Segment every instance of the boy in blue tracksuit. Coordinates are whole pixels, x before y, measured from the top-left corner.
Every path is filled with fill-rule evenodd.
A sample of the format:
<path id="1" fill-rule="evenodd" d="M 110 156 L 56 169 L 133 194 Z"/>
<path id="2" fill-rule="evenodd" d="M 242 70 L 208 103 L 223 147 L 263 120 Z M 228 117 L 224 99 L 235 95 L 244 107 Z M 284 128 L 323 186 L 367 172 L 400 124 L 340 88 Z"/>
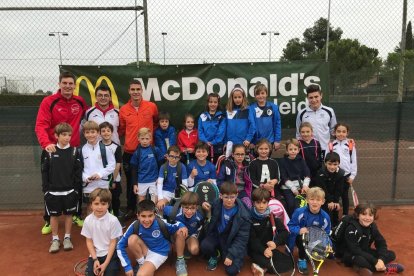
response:
<path id="1" fill-rule="evenodd" d="M 226 116 L 220 109 L 220 97 L 216 92 L 208 94 L 206 111 L 201 114 L 198 120 L 198 130 L 199 140 L 205 142 L 211 147 L 213 147 L 213 152 L 214 164 L 218 157 L 223 154 L 223 148 L 226 129 Z"/>
<path id="2" fill-rule="evenodd" d="M 177 144 L 176 139 L 176 129 L 172 126 L 170 124 L 170 114 L 167 112 L 160 111 L 158 115 L 159 123 L 159 127 L 155 130 L 154 135 L 154 144 L 160 151 L 162 155 L 162 156 L 166 157 L 167 151 L 169 147 Z"/>
<path id="3" fill-rule="evenodd" d="M 209 259 L 207 269 L 211 271 L 217 269 L 217 264 L 220 258 L 224 259 L 225 270 L 228 275 L 235 275 L 239 273 L 243 264 L 244 258 L 247 252 L 247 246 L 249 239 L 251 221 L 249 212 L 241 201 L 237 196 L 237 188 L 234 183 L 226 182 L 220 186 L 220 199 L 216 200 L 212 206 L 208 203 L 203 203 L 203 207 L 211 207 L 211 220 L 208 226 L 206 237 L 201 244 L 201 250 Z"/>
<path id="4" fill-rule="evenodd" d="M 187 171 L 189 175 L 188 180 L 188 189 L 193 192 L 194 186 L 200 182 L 207 181 L 213 184 L 216 184 L 216 169 L 214 165 L 207 159 L 209 146 L 205 143 L 200 141 L 196 144 L 195 149 L 195 153 L 196 159 L 190 162 L 187 167 Z"/>
<path id="5" fill-rule="evenodd" d="M 138 220 L 131 224 L 119 241 L 117 245 L 117 254 L 125 271 L 125 275 L 130 276 L 136 275 L 136 272 L 134 271 L 126 249 L 129 248 L 130 253 L 137 259 L 138 275 L 154 275 L 155 271 L 167 260 L 170 249 L 170 242 L 167 236 L 175 234 L 185 237 L 187 236 L 187 229 L 182 223 L 178 222 L 174 224 L 167 223 L 156 217 L 155 210 L 155 204 L 149 200 L 142 200 L 137 207 L 137 216 Z"/>
<path id="6" fill-rule="evenodd" d="M 331 230 L 331 224 L 329 215 L 324 211 L 321 208 L 325 201 L 325 193 L 320 187 L 313 187 L 308 190 L 306 196 L 308 205 L 304 207 L 296 209 L 293 214 L 291 219 L 288 224 L 290 234 L 288 240 L 288 245 L 292 252 L 295 245 L 298 247 L 298 253 L 299 257 L 298 264 L 298 269 L 301 274 L 308 274 L 307 263 L 306 258 L 307 258 L 302 241 L 302 234 L 309 232 L 306 227 L 313 226 L 321 228 L 329 235 Z"/>
<path id="7" fill-rule="evenodd" d="M 156 186 L 156 182 L 158 177 L 159 168 L 159 164 L 162 162 L 163 158 L 158 148 L 154 148 L 151 144 L 152 140 L 152 134 L 149 128 L 140 128 L 138 135 L 139 144 L 137 149 L 132 156 L 130 161 L 131 171 L 131 175 L 133 186 L 133 192 L 138 195 L 139 202 L 140 201 L 144 200 L 147 193 L 149 191 L 152 200 L 156 201 L 155 197 L 157 194 Z"/>
<path id="8" fill-rule="evenodd" d="M 272 144 L 273 150 L 277 150 L 280 148 L 281 134 L 281 120 L 278 106 L 271 102 L 266 101 L 268 94 L 267 87 L 263 84 L 260 83 L 255 86 L 254 91 L 256 102 L 250 105 L 250 110 L 254 115 L 256 127 L 256 132 L 254 140 L 251 142 L 254 144 L 258 141 L 262 139 L 266 139 Z"/>

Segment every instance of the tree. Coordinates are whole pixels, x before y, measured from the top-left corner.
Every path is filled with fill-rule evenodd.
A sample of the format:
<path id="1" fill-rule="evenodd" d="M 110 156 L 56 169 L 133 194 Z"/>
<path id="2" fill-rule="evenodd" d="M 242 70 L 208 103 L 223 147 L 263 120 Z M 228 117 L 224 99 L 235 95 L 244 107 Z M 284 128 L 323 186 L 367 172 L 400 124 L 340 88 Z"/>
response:
<path id="1" fill-rule="evenodd" d="M 327 32 L 328 20 L 321 17 L 315 22 L 313 27 L 306 29 L 303 34 L 303 43 L 304 49 L 307 54 L 311 54 L 318 51 L 322 50 L 326 44 Z M 329 41 L 331 42 L 340 40 L 343 32 L 340 28 L 333 29 L 329 23 Z"/>
<path id="2" fill-rule="evenodd" d="M 410 50 L 414 48 L 413 42 L 413 38 L 412 29 L 411 21 L 410 20 L 407 26 L 406 33 L 406 50 Z"/>
<path id="3" fill-rule="evenodd" d="M 304 53 L 303 48 L 299 39 L 300 38 L 294 38 L 289 40 L 285 49 L 283 49 L 283 56 L 281 57 L 281 61 L 297 60 L 301 60 L 304 59 Z"/>
<path id="4" fill-rule="evenodd" d="M 294 38 L 289 41 L 286 46 L 283 50 L 283 55 L 281 59 L 282 60 L 288 61 L 306 59 L 319 59 L 323 58 L 323 54 L 322 50 L 326 45 L 326 38 L 328 21 L 324 18 L 320 18 L 315 22 L 313 27 L 306 29 L 303 34 L 303 41 L 301 42 L 299 38 Z M 332 42 L 340 40 L 343 31 L 339 28 L 334 29 L 330 24 L 329 29 L 329 35 L 330 37 L 329 41 Z"/>

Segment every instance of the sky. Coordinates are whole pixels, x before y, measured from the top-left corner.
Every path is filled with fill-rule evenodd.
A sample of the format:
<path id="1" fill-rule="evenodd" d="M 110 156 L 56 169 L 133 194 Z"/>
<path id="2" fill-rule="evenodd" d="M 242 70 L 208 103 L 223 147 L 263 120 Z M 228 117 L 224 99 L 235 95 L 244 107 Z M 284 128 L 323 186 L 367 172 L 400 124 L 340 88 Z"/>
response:
<path id="1" fill-rule="evenodd" d="M 379 50 L 380 57 L 385 58 L 398 44 L 401 38 L 402 20 L 402 0 L 317 0 L 313 1 L 299 0 L 259 0 L 255 1 L 235 0 L 220 1 L 216 0 L 148 0 L 148 9 L 150 61 L 163 64 L 164 48 L 167 65 L 232 62 L 261 62 L 269 60 L 269 48 L 271 52 L 271 61 L 278 61 L 288 40 L 296 37 L 301 38 L 305 29 L 313 26 L 313 23 L 321 17 L 327 18 L 329 3 L 331 3 L 330 16 L 332 27 L 340 27 L 343 31 L 343 38 L 357 39 L 363 44 Z M 2 28 L 0 39 L 0 87 L 5 85 L 5 80 L 18 82 L 27 86 L 30 93 L 38 89 L 56 91 L 59 61 L 59 46 L 57 37 L 50 37 L 48 33 L 54 31 L 68 31 L 68 37 L 61 37 L 61 51 L 64 64 L 79 65 L 118 65 L 136 61 L 136 33 L 138 36 L 139 60 L 145 59 L 143 15 L 137 17 L 138 33 L 135 28 L 135 11 L 26 11 L 0 11 L 0 24 Z M 17 1 L 3 0 L 0 4 L 0 8 L 13 7 L 26 7 L 107 6 L 109 1 L 99 0 L 82 1 L 78 0 L 25 0 Z M 112 0 L 110 6 L 135 6 L 135 0 Z M 270 48 L 269 35 L 261 36 L 262 31 L 277 31 L 281 35 L 271 37 L 272 43 Z M 413 17 L 413 5 L 409 3 L 407 22 Z M 162 32 L 166 32 L 164 45 Z M 142 0 L 137 0 L 137 5 L 142 5 Z"/>

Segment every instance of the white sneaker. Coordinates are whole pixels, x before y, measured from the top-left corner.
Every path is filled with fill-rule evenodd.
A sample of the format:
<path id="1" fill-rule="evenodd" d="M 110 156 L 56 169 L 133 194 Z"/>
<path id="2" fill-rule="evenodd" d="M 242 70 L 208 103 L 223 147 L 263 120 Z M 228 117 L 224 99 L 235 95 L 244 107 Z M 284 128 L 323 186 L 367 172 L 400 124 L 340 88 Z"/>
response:
<path id="1" fill-rule="evenodd" d="M 254 276 L 264 276 L 264 269 L 262 268 L 258 265 L 254 263 L 252 263 L 251 268 L 252 272 Z"/>

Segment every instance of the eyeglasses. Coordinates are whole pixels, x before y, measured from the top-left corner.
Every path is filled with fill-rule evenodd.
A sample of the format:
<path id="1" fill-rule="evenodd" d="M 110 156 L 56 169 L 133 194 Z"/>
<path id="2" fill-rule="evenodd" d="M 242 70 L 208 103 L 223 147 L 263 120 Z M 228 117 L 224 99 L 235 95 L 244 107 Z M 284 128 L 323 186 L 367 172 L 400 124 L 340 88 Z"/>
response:
<path id="1" fill-rule="evenodd" d="M 95 97 L 100 98 L 109 98 L 112 97 L 108 94 L 99 94 Z"/>
<path id="2" fill-rule="evenodd" d="M 245 156 L 245 154 L 243 153 L 236 153 L 232 155 L 239 157 Z"/>
<path id="3" fill-rule="evenodd" d="M 238 197 L 234 195 L 230 196 L 225 195 L 221 197 L 223 198 L 221 199 L 226 200 L 233 200 L 237 198 Z"/>
<path id="4" fill-rule="evenodd" d="M 184 210 L 189 211 L 193 211 L 197 209 L 196 207 L 183 207 Z"/>
<path id="5" fill-rule="evenodd" d="M 168 155 L 169 158 L 176 159 L 180 159 L 180 156 L 170 155 Z"/>

